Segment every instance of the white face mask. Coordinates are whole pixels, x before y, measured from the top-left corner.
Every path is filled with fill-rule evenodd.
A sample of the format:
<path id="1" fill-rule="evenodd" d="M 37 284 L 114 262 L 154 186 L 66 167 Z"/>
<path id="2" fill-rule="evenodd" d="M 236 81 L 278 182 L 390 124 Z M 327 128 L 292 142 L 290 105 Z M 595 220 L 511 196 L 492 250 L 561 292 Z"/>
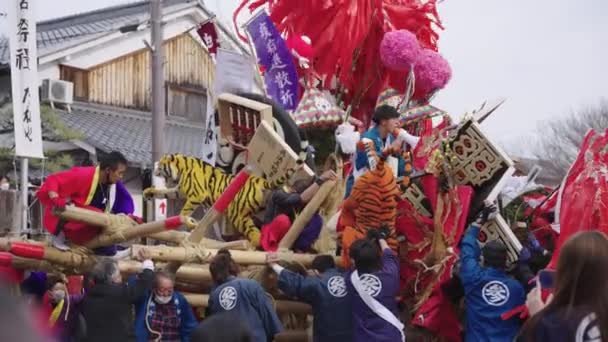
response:
<path id="1" fill-rule="evenodd" d="M 51 294 L 52 298 L 55 303 L 58 303 L 65 298 L 65 292 L 61 290 L 56 290 L 58 291 L 53 291 Z"/>
<path id="2" fill-rule="evenodd" d="M 160 296 L 156 294 L 155 295 L 155 301 L 160 304 L 166 304 L 170 302 L 172 298 L 172 296 Z"/>
<path id="3" fill-rule="evenodd" d="M 8 183 L 4 183 L 0 184 L 0 190 L 9 190 L 10 184 Z"/>

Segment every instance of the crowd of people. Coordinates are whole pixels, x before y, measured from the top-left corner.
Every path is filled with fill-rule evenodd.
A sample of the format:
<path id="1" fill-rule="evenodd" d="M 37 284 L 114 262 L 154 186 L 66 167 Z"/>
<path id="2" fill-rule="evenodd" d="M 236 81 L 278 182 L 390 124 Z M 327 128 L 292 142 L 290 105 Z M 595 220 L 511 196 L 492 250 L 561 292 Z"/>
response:
<path id="1" fill-rule="evenodd" d="M 257 281 L 238 277 L 239 268 L 227 250 L 222 250 L 211 260 L 210 269 L 214 283 L 205 317 L 200 323 L 188 301 L 176 289 L 173 275 L 154 270 L 154 264 L 143 248 L 137 258 L 143 262 L 143 272 L 124 281 L 115 260 L 105 257 L 94 266 L 82 291 L 70 294 L 65 278 L 47 275 L 44 291 L 36 293 L 32 284 L 45 278 L 34 272 L 20 285 L 23 295 L 36 310 L 23 321 L 22 307 L 3 291 L 0 298 L 6 305 L 11 302 L 15 310 L 3 310 L 0 314 L 0 341 L 46 341 L 23 323 L 40 316 L 37 326 L 48 336 L 48 341 L 235 341 L 269 342 L 283 329 L 271 299 Z M 532 285 L 522 284 L 506 273 L 506 248 L 499 243 L 488 244 L 481 250 L 476 240 L 480 227 L 493 211 L 486 207 L 468 229 L 461 243 L 461 263 L 456 275 L 462 280 L 466 310 L 464 341 L 601 341 L 607 333 L 607 298 L 603 284 L 608 266 L 608 238 L 601 232 L 582 232 L 569 239 L 562 248 L 556 270 L 549 285 L 541 277 L 534 279 Z M 366 238 L 355 241 L 349 249 L 353 264 L 352 269 L 339 269 L 331 255 L 320 255 L 315 258 L 309 276 L 304 276 L 279 265 L 279 254 L 268 253 L 268 265 L 278 276 L 278 287 L 288 296 L 310 304 L 313 311 L 313 341 L 404 341 L 409 329 L 401 322 L 397 297 L 399 290 L 399 260 L 386 242 L 388 229 L 370 229 Z M 509 313 L 524 304 L 528 315 Z"/>
<path id="2" fill-rule="evenodd" d="M 100 260 L 86 277 L 83 288 L 77 291 L 69 290 L 65 279 L 32 271 L 21 284 L 21 292 L 35 310 L 41 329 L 53 340 L 64 342 L 129 341 L 249 341 L 260 342 L 273 341 L 284 329 L 273 302 L 260 282 L 240 276 L 240 269 L 228 250 L 220 250 L 210 262 L 209 269 L 213 281 L 204 318 L 195 313 L 185 297 L 175 289 L 175 275 L 156 270 L 145 248 L 137 256 L 144 268 L 140 274 L 123 279 L 116 260 L 122 256 L 118 246 L 94 250 Z M 551 252 L 544 249 L 532 234 L 527 237 L 514 268 L 508 267 L 508 249 L 501 241 L 489 241 L 482 247 L 478 244 L 481 227 L 491 219 L 497 210 L 493 204 L 485 203 L 482 210 L 470 224 L 458 245 L 458 260 L 451 272 L 450 286 L 442 288 L 457 309 L 463 309 L 461 340 L 468 341 L 555 341 L 596 342 L 608 335 L 608 297 L 604 293 L 603 283 L 608 265 L 608 238 L 598 231 L 582 232 L 571 237 L 561 248 L 555 271 L 543 270 L 545 265 L 533 265 L 532 259 L 546 258 Z M 403 259 L 391 244 L 395 239 L 395 207 L 381 208 L 358 193 L 357 178 L 374 168 L 366 150 L 359 149 L 353 157 L 353 170 L 347 183 L 347 199 L 342 209 L 347 212 L 353 206 L 356 223 L 351 228 L 350 240 L 342 245 L 342 268 L 338 267 L 334 255 L 319 255 L 314 258 L 309 275 L 304 275 L 283 267 L 276 252 L 278 244 L 289 229 L 298 213 L 312 198 L 324 182 L 339 178 L 332 170 L 310 180 L 297 182 L 288 189 L 276 189 L 270 194 L 261 228 L 261 248 L 267 252 L 268 271 L 276 274 L 278 288 L 287 297 L 311 304 L 313 316 L 312 338 L 315 342 L 332 341 L 364 341 L 395 342 L 418 338 L 404 311 L 400 275 Z M 113 152 L 101 160 L 100 166 L 80 167 L 49 176 L 37 195 L 45 206 L 45 226 L 53 236 L 53 246 L 62 249 L 70 248 L 67 244 L 85 241 L 98 233 L 98 229 L 79 222 L 63 222 L 52 211 L 70 204 L 100 212 L 130 215 L 133 221 L 141 222 L 133 213 L 133 200 L 121 181 L 127 166 L 127 160 L 118 152 Z M 375 126 L 362 136 L 372 142 L 378 156 L 391 145 L 415 147 L 419 139 L 402 130 L 393 134 L 398 125 L 398 112 L 390 106 L 379 106 L 374 114 Z M 314 214 L 295 243 L 294 251 L 307 251 L 318 237 L 324 223 L 319 214 Z M 10 324 L 21 315 L 3 315 L 0 323 L 6 330 L 0 329 L 0 341 L 35 341 L 26 337 L 34 331 L 19 333 L 11 331 L 24 324 Z M 378 210 L 389 210 L 383 225 L 374 216 Z M 405 161 L 398 156 L 394 166 L 403 171 Z"/>

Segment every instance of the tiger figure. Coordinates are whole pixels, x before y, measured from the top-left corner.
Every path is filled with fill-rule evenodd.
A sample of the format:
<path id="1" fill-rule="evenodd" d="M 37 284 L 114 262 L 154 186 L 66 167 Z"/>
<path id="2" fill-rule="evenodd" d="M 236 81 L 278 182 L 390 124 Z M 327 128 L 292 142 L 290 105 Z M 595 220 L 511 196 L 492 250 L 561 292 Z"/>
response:
<path id="1" fill-rule="evenodd" d="M 398 251 L 398 242 L 396 238 L 395 223 L 397 216 L 397 205 L 401 192 L 391 167 L 386 163 L 386 159 L 391 152 L 390 148 L 383 151 L 382 156 L 377 156 L 371 140 L 363 138 L 358 144 L 358 148 L 367 152 L 371 168 L 355 180 L 351 195 L 343 202 L 341 221 L 345 227 L 342 236 L 342 254 L 344 266 L 350 267 L 349 249 L 351 244 L 358 239 L 366 237 L 368 229 L 372 228 L 389 227 L 390 235 L 387 242 L 394 251 Z"/>
<path id="2" fill-rule="evenodd" d="M 155 176 L 163 177 L 167 183 L 176 185 L 175 189 L 164 190 L 149 188 L 144 191 L 144 198 L 163 197 L 172 192 L 176 192 L 187 201 L 181 210 L 180 215 L 189 216 L 201 205 L 209 208 L 213 205 L 235 177 L 234 175 L 228 174 L 221 169 L 213 166 L 198 158 L 176 154 L 167 154 L 162 157 L 155 172 Z M 260 236 L 259 228 L 254 224 L 251 216 L 264 207 L 264 203 L 266 191 L 276 188 L 285 184 L 297 170 L 297 168 L 291 168 L 286 171 L 284 176 L 270 182 L 262 177 L 250 175 L 246 183 L 229 206 L 224 214 L 232 225 L 251 242 L 254 247 L 259 246 Z M 301 165 L 302 161 L 298 160 L 297 164 Z"/>

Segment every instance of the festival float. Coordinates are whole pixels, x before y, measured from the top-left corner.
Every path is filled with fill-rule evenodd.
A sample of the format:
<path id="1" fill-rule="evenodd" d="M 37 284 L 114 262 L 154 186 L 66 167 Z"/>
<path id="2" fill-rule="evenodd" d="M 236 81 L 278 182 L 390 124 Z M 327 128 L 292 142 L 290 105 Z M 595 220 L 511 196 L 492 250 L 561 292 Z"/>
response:
<path id="1" fill-rule="evenodd" d="M 126 216 L 100 213 L 70 206 L 54 214 L 65 220 L 82 222 L 102 229 L 99 236 L 85 244 L 65 251 L 37 241 L 0 238 L 1 266 L 78 275 L 89 271 L 98 258 L 91 249 L 121 243 L 130 245 L 132 257 L 145 247 L 160 267 L 176 273 L 177 285 L 194 307 L 206 307 L 211 283 L 208 261 L 222 248 L 229 249 L 241 269 L 241 276 L 259 279 L 272 298 L 288 331 L 283 340 L 306 340 L 311 307 L 286 297 L 277 288 L 272 273 L 265 266 L 267 253 L 259 250 L 259 230 L 251 217 L 261 212 L 262 192 L 314 174 L 314 166 L 304 162 L 310 152 L 300 131 L 334 127 L 336 136 L 335 152 L 329 155 L 323 167 L 334 170 L 342 178 L 324 183 L 298 216 L 279 244 L 279 254 L 289 267 L 304 274 L 317 253 L 333 254 L 344 245 L 349 227 L 357 227 L 357 215 L 349 214 L 350 200 L 343 201 L 350 157 L 358 150 L 369 152 L 371 169 L 361 177 L 374 180 L 376 170 L 396 166 L 385 163 L 385 153 L 399 155 L 406 161 L 402 176 L 386 173 L 395 189 L 395 220 L 391 227 L 391 246 L 400 256 L 402 316 L 409 326 L 446 341 L 461 341 L 461 328 L 456 306 L 446 290 L 451 284 L 459 253 L 458 244 L 467 226 L 485 202 L 503 201 L 500 215 L 483 227 L 478 241 L 482 245 L 497 238 L 507 245 L 510 264 L 516 263 L 530 230 L 544 242 L 556 240 L 557 248 L 572 231 L 558 228 L 578 217 L 575 194 L 584 193 L 586 230 L 594 227 L 606 230 L 606 214 L 599 207 L 606 194 L 606 134 L 589 133 L 579 156 L 559 189 L 517 187 L 506 196 L 505 186 L 513 179 L 514 161 L 484 134 L 479 125 L 503 103 L 487 104 L 455 123 L 446 111 L 432 105 L 433 96 L 448 84 L 453 70 L 438 50 L 438 30 L 442 29 L 435 1 L 420 2 L 410 1 L 326 1 L 244 0 L 234 14 L 235 26 L 240 37 L 251 44 L 265 87 L 265 94 L 223 93 L 216 97 L 219 131 L 218 164 L 203 166 L 226 181 L 226 187 L 213 195 L 210 190 L 201 197 L 189 191 L 190 177 L 203 177 L 202 172 L 182 169 L 177 161 L 192 157 L 177 155 L 164 156 L 154 173 L 166 180 L 168 188 L 149 188 L 144 193 L 146 198 L 186 199 L 180 215 L 160 221 L 140 224 Z M 380 105 L 392 105 L 400 114 L 400 129 L 420 138 L 415 145 L 377 155 L 360 135 L 370 126 L 370 114 Z M 326 224 L 310 253 L 295 253 L 291 248 L 308 221 L 318 211 Z M 236 240 L 223 242 L 211 227 L 225 216 Z M 143 265 L 132 258 L 119 261 L 120 270 L 126 275 L 140 271 Z M 235 24 L 245 8 L 252 14 L 242 30 Z M 199 222 L 189 217 L 198 204 L 206 208 L 205 214 Z M 245 210 L 236 210 L 236 202 L 248 201 L 259 205 L 248 205 Z M 364 196 L 366 190 L 355 183 L 353 196 Z M 159 245 L 141 245 L 142 238 L 158 241 Z M 336 255 L 337 264 L 346 265 L 349 259 Z"/>

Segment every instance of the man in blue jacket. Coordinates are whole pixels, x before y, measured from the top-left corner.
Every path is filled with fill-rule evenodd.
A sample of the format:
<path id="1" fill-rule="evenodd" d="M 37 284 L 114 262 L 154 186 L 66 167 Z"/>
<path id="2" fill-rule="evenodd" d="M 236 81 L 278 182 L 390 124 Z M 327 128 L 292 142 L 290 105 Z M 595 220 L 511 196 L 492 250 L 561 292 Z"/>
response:
<path id="1" fill-rule="evenodd" d="M 399 126 L 400 113 L 393 107 L 388 105 L 383 105 L 376 108 L 373 117 L 374 126 L 362 135 L 360 139 L 367 139 L 373 142 L 376 155 L 380 156 L 383 150 L 391 145 L 394 147 L 401 147 L 405 142 L 412 150 L 416 146 L 420 138 L 409 134 L 403 129 L 399 129 L 398 134 L 394 134 Z M 370 167 L 368 157 L 366 151 L 357 150 L 353 170 L 347 179 L 346 192 L 345 197 L 349 196 L 353 185 L 356 178 L 366 172 Z M 398 158 L 398 176 L 402 176 L 405 168 L 405 160 L 402 158 Z"/>
<path id="2" fill-rule="evenodd" d="M 281 323 L 272 305 L 271 300 L 259 283 L 253 280 L 249 279 L 238 278 L 234 276 L 234 272 L 235 262 L 233 261 L 229 252 L 219 253 L 211 260 L 210 267 L 210 272 L 214 281 L 215 288 L 210 292 L 208 305 L 211 316 L 219 313 L 228 312 L 233 313 L 241 322 L 246 323 L 247 327 L 252 332 L 254 342 L 269 342 L 274 340 L 274 336 L 283 330 Z"/>
<path id="3" fill-rule="evenodd" d="M 482 251 L 477 241 L 481 226 L 487 222 L 489 217 L 496 209 L 492 206 L 486 206 L 476 220 L 467 230 L 460 244 L 460 256 L 461 262 L 460 275 L 465 291 L 466 319 L 465 341 L 470 342 L 475 341 L 510 342 L 514 340 L 520 328 L 521 323 L 518 317 L 513 317 L 507 320 L 502 320 L 501 315 L 525 303 L 526 297 L 523 286 L 518 282 L 507 275 L 505 271 L 507 259 L 507 250 L 503 243 L 496 241 L 491 241 L 486 244 Z M 483 257 L 483 268 L 479 262 L 481 253 Z"/>
<path id="4" fill-rule="evenodd" d="M 352 316 L 351 297 L 348 291 L 344 274 L 336 268 L 334 257 L 330 255 L 319 255 L 312 261 L 312 268 L 317 275 L 305 277 L 299 274 L 285 269 L 275 262 L 279 260 L 276 253 L 269 253 L 268 262 L 278 275 L 278 288 L 289 296 L 298 298 L 312 306 L 314 319 L 313 324 L 313 342 L 352 341 Z"/>
<path id="5" fill-rule="evenodd" d="M 198 323 L 195 318 L 191 307 L 182 294 L 174 290 L 174 282 L 173 278 L 170 274 L 162 272 L 157 272 L 155 276 L 155 286 L 154 290 L 146 292 L 145 296 L 140 299 L 136 304 L 136 314 L 135 327 L 136 337 L 138 342 L 147 342 L 152 340 L 162 342 L 189 342 L 192 331 L 196 328 Z"/>

